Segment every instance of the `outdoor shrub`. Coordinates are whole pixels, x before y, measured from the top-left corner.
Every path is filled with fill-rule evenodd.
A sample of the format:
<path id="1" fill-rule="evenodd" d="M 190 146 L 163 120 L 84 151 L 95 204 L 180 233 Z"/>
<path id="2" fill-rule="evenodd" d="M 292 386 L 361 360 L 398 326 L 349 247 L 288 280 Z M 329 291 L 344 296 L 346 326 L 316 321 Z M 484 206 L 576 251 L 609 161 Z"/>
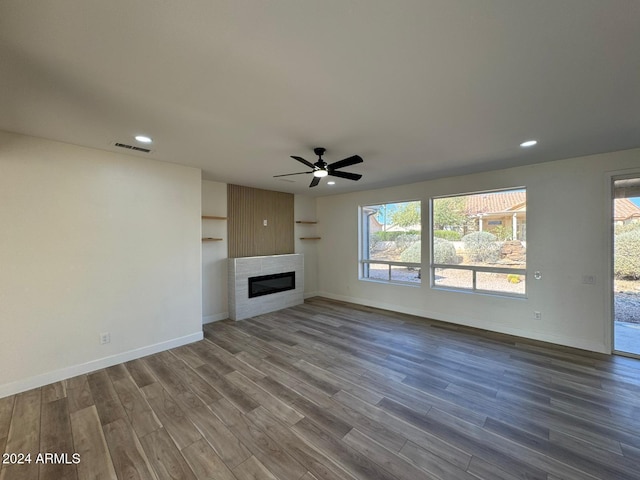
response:
<path id="1" fill-rule="evenodd" d="M 408 233 L 400 235 L 396 238 L 396 243 L 397 247 L 401 250 L 405 250 L 416 242 L 421 240 L 421 235 L 411 234 Z"/>
<path id="2" fill-rule="evenodd" d="M 615 236 L 614 255 L 614 272 L 617 278 L 640 279 L 640 229 L 636 229 Z"/>
<path id="3" fill-rule="evenodd" d="M 634 223 L 630 223 L 622 225 L 616 225 L 614 230 L 616 235 L 633 231 L 640 230 L 640 222 L 632 222 Z"/>
<path id="4" fill-rule="evenodd" d="M 435 238 L 439 238 L 451 241 L 458 241 L 461 239 L 461 235 L 459 232 L 450 230 L 434 230 L 433 234 Z"/>
<path id="5" fill-rule="evenodd" d="M 409 231 L 380 231 L 373 233 L 372 237 L 375 242 L 380 241 L 396 241 L 397 238 L 404 235 L 420 235 L 420 231 L 411 230 Z"/>
<path id="6" fill-rule="evenodd" d="M 497 237 L 491 233 L 482 231 L 484 232 L 475 232 L 462 237 L 462 241 L 464 242 L 465 250 L 468 255 L 470 260 L 475 262 L 490 263 L 494 263 L 498 261 L 500 257 L 500 244 L 496 241 Z"/>
<path id="7" fill-rule="evenodd" d="M 512 240 L 512 228 L 501 225 L 501 226 L 494 227 L 490 232 L 496 236 L 498 240 L 504 241 L 508 241 Z"/>
<path id="8" fill-rule="evenodd" d="M 508 274 L 507 276 L 507 280 L 509 283 L 516 284 L 521 282 L 520 276 L 516 274 Z"/>
<path id="9" fill-rule="evenodd" d="M 441 264 L 457 264 L 458 260 L 455 248 L 452 242 L 443 239 L 437 238 L 433 238 L 433 253 L 434 263 Z"/>
<path id="10" fill-rule="evenodd" d="M 417 241 L 410 246 L 400 254 L 400 261 L 404 262 L 419 263 L 421 262 L 421 241 Z"/>
<path id="11" fill-rule="evenodd" d="M 395 232 L 379 231 L 372 234 L 372 237 L 375 242 L 382 241 L 395 241 L 395 237 L 396 238 L 403 232 Z"/>

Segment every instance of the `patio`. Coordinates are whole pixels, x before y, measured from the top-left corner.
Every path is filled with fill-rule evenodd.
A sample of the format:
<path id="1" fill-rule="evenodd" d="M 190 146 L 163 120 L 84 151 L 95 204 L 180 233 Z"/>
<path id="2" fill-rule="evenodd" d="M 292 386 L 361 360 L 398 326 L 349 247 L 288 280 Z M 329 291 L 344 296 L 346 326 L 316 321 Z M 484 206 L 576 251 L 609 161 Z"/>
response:
<path id="1" fill-rule="evenodd" d="M 614 322 L 615 336 L 615 344 L 614 346 L 615 350 L 635 354 L 640 356 L 640 323 L 620 322 Z"/>

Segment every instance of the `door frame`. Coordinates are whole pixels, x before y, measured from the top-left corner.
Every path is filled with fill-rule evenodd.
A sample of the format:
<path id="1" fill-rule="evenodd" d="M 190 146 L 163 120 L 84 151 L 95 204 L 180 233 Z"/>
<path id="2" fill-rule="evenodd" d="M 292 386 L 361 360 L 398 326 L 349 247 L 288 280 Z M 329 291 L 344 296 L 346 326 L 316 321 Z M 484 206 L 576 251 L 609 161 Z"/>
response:
<path id="1" fill-rule="evenodd" d="M 608 345 L 611 354 L 626 356 L 634 358 L 640 358 L 640 356 L 632 353 L 615 350 L 615 314 L 614 291 L 614 227 L 613 223 L 614 213 L 614 181 L 629 178 L 640 177 L 640 168 L 634 168 L 607 172 L 605 173 L 606 210 L 606 237 L 605 241 L 607 256 L 606 262 L 607 266 L 607 277 L 603 283 L 607 293 L 605 297 L 605 309 L 606 315 L 605 320 L 605 345 Z"/>

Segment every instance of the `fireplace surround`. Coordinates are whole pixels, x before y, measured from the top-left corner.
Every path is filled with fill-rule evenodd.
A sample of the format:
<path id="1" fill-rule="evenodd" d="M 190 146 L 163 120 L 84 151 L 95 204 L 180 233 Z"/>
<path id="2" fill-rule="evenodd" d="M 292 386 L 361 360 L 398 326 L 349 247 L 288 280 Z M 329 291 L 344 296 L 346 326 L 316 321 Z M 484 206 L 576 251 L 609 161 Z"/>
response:
<path id="1" fill-rule="evenodd" d="M 238 320 L 278 310 L 303 303 L 304 279 L 303 254 L 286 254 L 281 255 L 229 258 L 228 270 L 229 316 L 232 320 Z M 249 278 L 258 277 L 258 288 L 262 294 L 250 296 Z M 262 293 L 265 279 L 268 287 L 269 280 L 276 280 L 275 287 L 276 291 L 268 294 Z M 260 285 L 260 277 L 264 283 Z"/>

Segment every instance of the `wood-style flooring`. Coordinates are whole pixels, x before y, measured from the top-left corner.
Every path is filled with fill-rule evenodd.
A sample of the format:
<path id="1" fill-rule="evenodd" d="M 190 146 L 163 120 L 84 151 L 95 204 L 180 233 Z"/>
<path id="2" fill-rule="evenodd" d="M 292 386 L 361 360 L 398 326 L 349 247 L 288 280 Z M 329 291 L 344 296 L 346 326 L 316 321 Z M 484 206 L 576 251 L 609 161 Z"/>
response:
<path id="1" fill-rule="evenodd" d="M 2 465 L 0 480 L 133 479 L 297 480 L 486 479 L 602 479 L 611 480 L 640 479 L 640 360 L 584 352 L 315 297 L 300 306 L 238 322 L 224 321 L 206 326 L 203 341 L 12 396 L 0 400 L 0 451 L 11 453 L 68 453 L 68 462 Z M 71 454 L 78 453 L 81 461 L 73 465 Z"/>

